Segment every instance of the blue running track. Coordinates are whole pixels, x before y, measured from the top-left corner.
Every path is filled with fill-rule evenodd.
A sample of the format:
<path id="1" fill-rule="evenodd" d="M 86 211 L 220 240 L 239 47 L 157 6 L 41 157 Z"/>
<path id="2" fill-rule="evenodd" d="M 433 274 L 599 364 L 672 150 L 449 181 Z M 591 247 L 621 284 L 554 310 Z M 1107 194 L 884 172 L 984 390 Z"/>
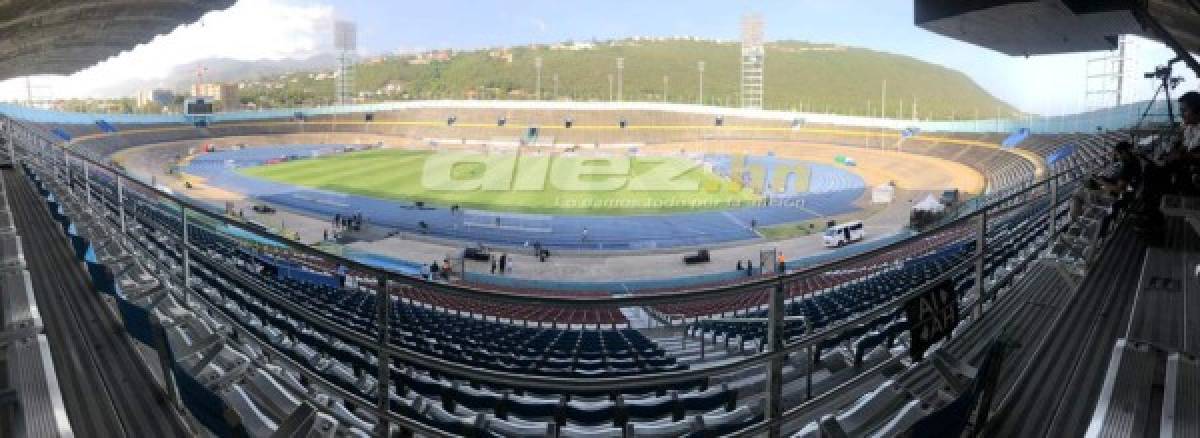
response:
<path id="1" fill-rule="evenodd" d="M 217 152 L 197 156 L 183 170 L 190 174 L 206 178 L 209 184 L 312 216 L 332 218 L 335 214 L 363 213 L 368 223 L 414 233 L 425 232 L 433 236 L 483 244 L 519 246 L 539 242 L 548 249 L 631 250 L 699 246 L 756 238 L 750 227 L 752 220 L 762 227 L 848 213 L 859 209 L 853 204 L 865 192 L 865 183 L 859 176 L 833 165 L 809 163 L 811 179 L 806 193 L 786 192 L 772 195 L 771 205 L 716 211 L 647 215 L 613 216 L 538 215 L 465 210 L 456 214 L 441 206 L 417 208 L 410 203 L 333 192 L 268 181 L 239 174 L 235 169 L 259 165 L 277 158 L 304 158 L 338 151 L 341 146 L 319 145 L 293 145 Z M 428 226 L 423 232 L 419 226 L 422 221 Z"/>

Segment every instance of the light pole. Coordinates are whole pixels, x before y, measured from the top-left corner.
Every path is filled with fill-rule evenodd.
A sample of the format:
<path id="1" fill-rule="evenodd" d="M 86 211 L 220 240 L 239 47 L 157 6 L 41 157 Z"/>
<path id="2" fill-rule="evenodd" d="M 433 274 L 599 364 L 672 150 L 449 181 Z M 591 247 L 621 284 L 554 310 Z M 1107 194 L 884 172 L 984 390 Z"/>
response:
<path id="1" fill-rule="evenodd" d="M 607 74 L 608 80 L 608 101 L 613 101 L 614 95 L 614 77 L 612 73 Z"/>
<path id="2" fill-rule="evenodd" d="M 881 98 L 881 103 L 880 110 L 881 108 L 880 117 L 882 119 L 886 118 L 886 92 L 887 86 L 886 88 L 887 83 L 885 78 L 882 83 Z"/>
<path id="3" fill-rule="evenodd" d="M 703 106 L 704 100 L 703 96 L 704 92 L 704 81 L 705 61 L 698 61 L 697 66 L 699 77 L 698 103 Z"/>
<path id="4" fill-rule="evenodd" d="M 663 75 L 663 86 L 664 90 L 663 95 L 663 102 L 666 103 L 669 99 L 668 95 L 669 89 L 669 75 Z"/>
<path id="5" fill-rule="evenodd" d="M 623 79 L 624 59 L 625 58 L 621 57 L 616 58 L 617 76 L 617 101 L 623 101 Z"/>
<path id="6" fill-rule="evenodd" d="M 542 95 L 541 92 L 541 80 L 543 64 L 543 59 L 540 55 L 535 58 L 536 79 L 535 94 L 535 100 L 541 100 Z"/>

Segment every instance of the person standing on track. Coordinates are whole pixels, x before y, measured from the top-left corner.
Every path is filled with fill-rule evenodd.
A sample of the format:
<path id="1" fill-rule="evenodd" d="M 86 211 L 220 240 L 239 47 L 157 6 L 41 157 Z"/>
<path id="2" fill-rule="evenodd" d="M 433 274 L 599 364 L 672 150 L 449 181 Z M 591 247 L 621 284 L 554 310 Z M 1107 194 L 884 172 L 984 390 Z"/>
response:
<path id="1" fill-rule="evenodd" d="M 346 284 L 346 278 L 348 270 L 344 265 L 339 264 L 336 271 L 336 276 L 340 288 L 344 288 Z"/>

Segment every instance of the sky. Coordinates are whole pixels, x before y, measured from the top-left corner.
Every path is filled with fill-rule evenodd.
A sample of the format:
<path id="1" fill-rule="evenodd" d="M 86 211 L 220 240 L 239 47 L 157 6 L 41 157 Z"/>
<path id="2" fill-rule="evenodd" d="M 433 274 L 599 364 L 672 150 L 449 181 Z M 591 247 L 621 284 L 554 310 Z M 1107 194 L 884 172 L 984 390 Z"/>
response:
<path id="1" fill-rule="evenodd" d="M 165 78 L 173 67 L 206 58 L 221 57 L 243 60 L 305 58 L 331 49 L 331 23 L 336 18 L 358 22 L 360 55 L 373 55 L 441 48 L 464 49 L 572 40 L 607 39 L 635 36 L 689 36 L 737 40 L 740 17 L 749 11 L 763 14 L 767 40 L 790 39 L 855 46 L 906 55 L 963 71 L 989 92 L 1025 111 L 1048 115 L 1079 112 L 1087 108 L 1086 93 L 1087 60 L 1101 55 L 1097 53 L 1026 57 L 1012 57 L 928 32 L 913 25 L 912 0 L 743 0 L 444 0 L 433 2 L 409 0 L 241 0 L 230 9 L 208 13 L 204 18 L 69 77 L 39 76 L 29 79 L 35 99 L 90 96 L 124 78 L 154 81 Z M 1154 86 L 1139 75 L 1170 58 L 1172 53 L 1159 43 L 1139 39 L 1135 45 L 1135 78 L 1130 93 L 1139 98 L 1148 98 Z M 0 100 L 25 99 L 27 92 L 24 78 L 0 82 Z M 1197 89 L 1197 81 L 1189 74 L 1183 88 Z"/>

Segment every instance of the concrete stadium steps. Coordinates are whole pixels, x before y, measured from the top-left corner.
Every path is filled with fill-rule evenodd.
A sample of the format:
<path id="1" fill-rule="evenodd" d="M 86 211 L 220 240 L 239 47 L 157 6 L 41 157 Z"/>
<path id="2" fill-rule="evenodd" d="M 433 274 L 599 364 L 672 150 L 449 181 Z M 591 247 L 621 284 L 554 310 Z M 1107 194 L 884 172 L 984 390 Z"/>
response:
<path id="1" fill-rule="evenodd" d="M 668 337 L 651 337 L 653 341 L 681 363 L 692 365 L 697 365 L 701 364 L 708 365 L 713 362 L 741 355 L 735 349 L 727 349 L 722 345 L 705 344 L 703 356 L 701 352 L 701 345 L 698 339 L 690 337 L 685 342 L 680 335 Z"/>
<path id="2" fill-rule="evenodd" d="M 0 387 L 11 407 L 0 413 L 0 435 L 12 436 L 63 437 L 73 436 L 72 424 L 65 407 L 58 375 L 48 337 L 45 333 L 46 326 L 39 308 L 20 235 L 15 222 L 9 192 L 4 183 L 4 179 L 0 179 Z M 21 205 L 22 211 L 30 206 Z"/>
<path id="3" fill-rule="evenodd" d="M 1034 166 L 1021 156 L 997 147 L 990 147 L 979 145 L 949 143 L 930 138 L 918 137 L 908 139 L 899 147 L 901 152 L 923 155 L 946 159 L 964 164 L 980 172 L 985 178 L 989 192 L 997 192 L 1017 187 L 1032 181 L 1034 177 Z M 952 136 L 937 134 L 936 137 L 947 138 L 962 138 L 966 140 L 978 141 L 979 135 L 961 134 Z M 878 141 L 872 145 L 868 140 L 862 144 L 840 142 L 845 146 L 872 148 L 879 148 Z"/>
<path id="4" fill-rule="evenodd" d="M 1074 168 L 1084 164 L 1103 162 L 1108 160 L 1111 149 L 1116 142 L 1127 139 L 1125 134 L 1114 132 L 1100 134 L 1076 134 L 1056 135 L 1034 134 L 1019 145 L 1020 149 L 1025 149 L 1045 158 L 1060 148 L 1070 145 L 1077 147 L 1075 152 L 1054 164 L 1051 170 L 1058 171 Z"/>
<path id="5" fill-rule="evenodd" d="M 1011 436 L 1081 436 L 1086 429 L 1088 419 L 1101 389 L 1104 376 L 1104 366 L 1112 345 L 1127 325 L 1145 249 L 1128 226 L 1118 228 L 1089 275 L 1080 286 L 1078 291 L 1064 306 L 1063 315 L 1052 325 L 1036 359 L 1024 370 L 1025 375 L 1005 397 L 1007 410 L 996 415 L 995 433 Z"/>
<path id="6" fill-rule="evenodd" d="M 72 430 L 102 436 L 180 436 L 185 430 L 179 418 L 167 405 L 159 387 L 141 363 L 142 359 L 122 332 L 113 330 L 117 325 L 106 304 L 92 288 L 88 277 L 79 266 L 71 249 L 64 241 L 60 226 L 49 217 L 40 198 L 18 169 L 2 170 L 13 203 L 20 206 L 14 210 L 17 227 L 23 231 L 33 285 L 45 321 L 51 350 L 56 360 L 56 368 Z"/>

